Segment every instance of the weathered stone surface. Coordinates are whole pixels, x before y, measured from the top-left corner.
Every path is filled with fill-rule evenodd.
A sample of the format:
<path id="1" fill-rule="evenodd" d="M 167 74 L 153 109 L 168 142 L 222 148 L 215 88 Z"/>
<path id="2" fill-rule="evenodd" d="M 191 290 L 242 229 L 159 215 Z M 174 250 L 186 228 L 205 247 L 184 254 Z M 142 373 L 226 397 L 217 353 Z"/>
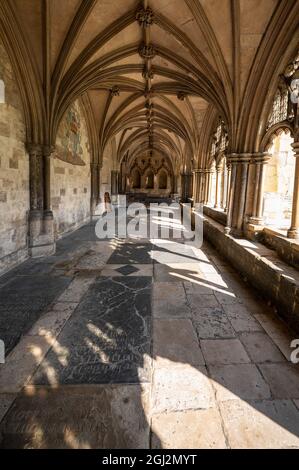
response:
<path id="1" fill-rule="evenodd" d="M 0 188 L 0 274 L 10 268 L 15 264 L 22 261 L 26 258 L 28 252 L 27 247 L 27 212 L 29 208 L 29 157 L 25 150 L 25 131 L 24 112 L 17 82 L 12 65 L 2 41 L 0 41 L 0 79 L 5 83 L 5 104 L 1 104 L 0 119 L 0 143 L 1 163 Z"/>
<path id="2" fill-rule="evenodd" d="M 195 263 L 199 269 L 200 265 L 199 262 L 193 252 L 191 248 L 187 249 L 183 245 L 180 252 L 173 252 L 171 246 L 165 244 L 163 247 L 158 250 L 154 248 L 152 251 L 152 257 L 155 263 L 165 264 L 186 263 L 190 264 Z"/>
<path id="3" fill-rule="evenodd" d="M 265 379 L 269 385 L 274 398 L 292 398 L 299 399 L 299 369 L 298 365 L 285 363 L 280 364 L 263 364 L 259 366 L 262 373 Z"/>
<path id="4" fill-rule="evenodd" d="M 224 312 L 221 308 L 214 308 L 196 307 L 196 310 L 193 305 L 192 311 L 192 315 L 198 336 L 200 339 L 219 338 L 231 338 L 236 336 L 234 331 L 228 318 Z"/>
<path id="5" fill-rule="evenodd" d="M 70 283 L 71 279 L 64 277 L 53 277 L 46 275 L 38 276 L 18 276 L 9 280 L 0 290 L 0 338 L 4 340 L 5 344 L 6 354 L 8 354 L 18 342 L 21 336 L 27 333 L 40 316 L 51 304 L 55 299 Z"/>
<path id="6" fill-rule="evenodd" d="M 88 270 L 102 270 L 110 256 L 113 251 L 112 247 L 109 251 L 107 250 L 100 252 L 99 252 L 92 250 L 88 250 L 86 254 L 84 254 L 74 266 L 75 271 Z"/>
<path id="7" fill-rule="evenodd" d="M 78 305 L 78 303 L 67 303 L 61 302 L 54 305 L 52 310 L 49 311 L 40 318 L 29 331 L 27 335 L 33 335 L 55 337 L 60 333 L 66 322 L 74 311 Z"/>
<path id="8" fill-rule="evenodd" d="M 0 393 L 18 393 L 22 388 L 30 379 L 48 351 L 53 344 L 54 340 L 53 338 L 36 336 L 25 336 L 13 350 L 6 359 L 5 364 L 1 364 L 0 371 Z"/>
<path id="9" fill-rule="evenodd" d="M 187 294 L 189 302 L 190 305 L 192 310 L 196 310 L 197 307 L 201 307 L 199 308 L 206 307 L 221 308 L 219 303 L 214 294 L 211 294 L 213 295 L 197 293 Z"/>
<path id="10" fill-rule="evenodd" d="M 70 387 L 57 389 L 37 388 L 28 388 L 19 396 L 6 416 L 0 427 L 2 435 L 1 448 L 18 448 L 51 449 L 55 448 L 74 449 L 102 448 L 119 449 L 149 448 L 149 427 L 146 417 L 146 411 L 148 404 L 148 391 L 146 386 L 141 387 L 137 385 L 120 386 L 96 386 L 77 388 Z"/>
<path id="11" fill-rule="evenodd" d="M 205 367 L 193 367 L 186 365 L 179 367 L 171 367 L 159 368 L 154 371 L 153 377 L 152 400 L 152 413 L 161 413 L 173 411 L 181 411 L 195 409 L 206 409 L 214 406 L 214 395 L 211 384 L 207 376 L 207 372 Z"/>
<path id="12" fill-rule="evenodd" d="M 233 400 L 220 403 L 220 408 L 228 441 L 231 448 L 269 448 L 273 449 L 278 448 L 290 448 L 299 446 L 299 412 L 290 400 L 273 400 L 251 401 L 247 402 L 239 400 Z"/>
<path id="13" fill-rule="evenodd" d="M 262 399 L 270 398 L 270 389 L 255 365 L 251 364 L 236 364 L 232 365 L 210 366 L 209 368 L 216 392 L 216 400 L 221 401 L 231 400 L 236 398 L 243 399 Z"/>
<path id="14" fill-rule="evenodd" d="M 173 412 L 156 415 L 152 417 L 152 430 L 153 434 L 152 441 L 152 449 L 213 449 L 226 448 L 225 438 L 223 433 L 220 414 L 216 408 L 211 408 L 204 410 L 189 410 L 182 412 Z"/>
<path id="15" fill-rule="evenodd" d="M 92 277 L 87 277 L 79 276 L 81 277 L 76 277 L 71 283 L 69 286 L 58 299 L 59 302 L 79 302 L 83 296 L 94 282 L 95 279 Z"/>
<path id="16" fill-rule="evenodd" d="M 201 340 L 200 343 L 205 360 L 207 364 L 234 364 L 249 363 L 250 360 L 241 342 L 237 339 L 219 339 L 215 340 Z"/>
<path id="17" fill-rule="evenodd" d="M 214 296 L 214 286 L 204 279 L 203 275 L 201 279 L 197 279 L 186 281 L 183 282 L 187 295 L 190 296 L 197 295 Z"/>
<path id="18" fill-rule="evenodd" d="M 255 319 L 249 312 L 244 305 L 240 303 L 235 304 L 227 305 L 223 305 L 223 308 L 229 319 L 232 325 L 237 332 L 250 331 L 263 331 L 260 325 Z"/>
<path id="19" fill-rule="evenodd" d="M 155 362 L 155 367 L 162 367 L 168 365 L 172 367 L 178 365 L 186 364 L 191 365 L 203 365 L 204 361 L 195 331 L 190 320 L 186 319 L 160 319 L 158 320 L 154 320 L 153 329 L 153 355 Z"/>
<path id="20" fill-rule="evenodd" d="M 234 293 L 230 290 L 226 291 L 228 292 L 215 292 L 215 295 L 217 299 L 222 306 L 239 304 L 240 301 Z"/>
<path id="21" fill-rule="evenodd" d="M 261 332 L 255 332 L 253 333 L 243 333 L 240 338 L 246 349 L 252 361 L 256 363 L 271 362 L 284 362 L 285 359 L 279 350 L 271 340 L 265 333 Z"/>
<path id="22" fill-rule="evenodd" d="M 204 274 L 201 272 L 197 263 L 170 263 L 164 264 L 154 263 L 154 282 L 178 282 L 189 281 L 193 282 L 200 281 L 204 279 Z"/>
<path id="23" fill-rule="evenodd" d="M 124 277 L 122 278 L 99 278 L 91 287 L 58 337 L 57 341 L 62 352 L 51 350 L 46 359 L 37 372 L 33 380 L 34 384 L 50 384 L 53 380 L 58 384 L 109 383 L 136 383 L 149 380 L 151 333 L 151 312 L 150 308 L 151 286 L 151 279 L 144 277 Z"/>
<path id="24" fill-rule="evenodd" d="M 187 300 L 184 288 L 183 283 L 159 282 L 154 282 L 153 286 L 152 301 L 153 316 L 156 318 L 182 318 L 191 317 L 191 312 Z"/>
<path id="25" fill-rule="evenodd" d="M 127 243 L 118 247 L 117 247 L 109 259 L 107 264 L 150 264 L 153 262 L 151 254 L 151 244 L 147 243 L 139 243 L 129 244 Z"/>

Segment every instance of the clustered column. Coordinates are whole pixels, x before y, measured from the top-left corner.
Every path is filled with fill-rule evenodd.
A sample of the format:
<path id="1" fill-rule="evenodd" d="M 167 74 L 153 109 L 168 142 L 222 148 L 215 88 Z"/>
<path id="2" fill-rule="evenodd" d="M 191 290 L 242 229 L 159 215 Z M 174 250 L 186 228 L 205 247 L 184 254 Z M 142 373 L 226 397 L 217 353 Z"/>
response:
<path id="1" fill-rule="evenodd" d="M 291 226 L 288 232 L 288 238 L 299 239 L 299 142 L 293 142 L 292 146 L 295 153 L 296 163 L 295 167 L 294 188 L 293 196 L 292 213 Z"/>
<path id="2" fill-rule="evenodd" d="M 29 223 L 29 252 L 32 257 L 36 257 L 49 255 L 55 253 L 54 219 L 51 207 L 51 156 L 54 150 L 53 146 L 44 146 L 36 144 L 28 144 L 27 149 L 29 154 L 30 168 L 30 200 Z"/>
<path id="3" fill-rule="evenodd" d="M 227 217 L 227 224 L 225 228 L 225 233 L 227 234 L 231 233 L 238 236 L 241 236 L 243 231 L 244 215 L 246 196 L 248 172 L 249 165 L 251 158 L 251 154 L 246 153 L 238 154 L 233 153 L 227 158 L 231 166 L 231 179 L 229 197 L 229 203 Z"/>
<path id="4" fill-rule="evenodd" d="M 264 191 L 265 169 L 265 164 L 269 161 L 270 157 L 267 153 L 257 153 L 252 155 L 251 163 L 255 166 L 255 179 L 253 197 L 252 211 L 252 215 L 250 218 L 250 223 L 257 225 L 262 225 L 263 221 L 263 197 Z"/>
<path id="5" fill-rule="evenodd" d="M 91 215 L 95 215 L 97 205 L 99 204 L 100 200 L 100 168 L 101 168 L 99 163 L 92 162 L 90 165 L 91 169 Z"/>

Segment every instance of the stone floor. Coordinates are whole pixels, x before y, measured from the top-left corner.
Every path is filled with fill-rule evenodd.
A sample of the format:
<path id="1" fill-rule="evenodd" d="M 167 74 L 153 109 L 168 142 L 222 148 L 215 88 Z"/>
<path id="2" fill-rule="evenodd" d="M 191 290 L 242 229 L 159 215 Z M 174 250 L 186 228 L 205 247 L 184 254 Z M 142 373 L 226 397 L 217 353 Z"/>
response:
<path id="1" fill-rule="evenodd" d="M 58 242 L 56 254 L 45 259 L 29 260 L 0 279 L 0 336 L 5 342 L 8 354 L 5 364 L 0 364 L 0 432 L 2 448 L 287 448 L 299 448 L 299 366 L 290 362 L 292 334 L 265 303 L 243 282 L 235 271 L 206 243 L 199 250 L 186 245 L 180 240 L 121 240 L 99 241 L 94 234 L 94 224 L 89 224 Z"/>

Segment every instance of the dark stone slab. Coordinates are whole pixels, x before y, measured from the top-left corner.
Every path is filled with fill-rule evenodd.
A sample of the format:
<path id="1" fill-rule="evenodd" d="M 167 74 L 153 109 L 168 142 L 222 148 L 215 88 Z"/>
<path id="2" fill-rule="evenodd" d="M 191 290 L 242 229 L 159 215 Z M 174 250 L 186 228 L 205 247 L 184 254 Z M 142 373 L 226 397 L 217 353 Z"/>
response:
<path id="1" fill-rule="evenodd" d="M 121 274 L 126 275 L 124 276 L 129 275 L 135 273 L 137 273 L 139 270 L 133 266 L 131 265 L 125 265 L 115 270 L 117 271 Z"/>
<path id="2" fill-rule="evenodd" d="M 151 264 L 152 262 L 151 249 L 152 251 L 152 245 L 148 243 L 133 243 L 129 244 L 125 243 L 116 249 L 108 260 L 107 264 Z"/>
<path id="3" fill-rule="evenodd" d="M 43 275 L 41 276 L 18 276 L 14 279 L 12 279 L 0 289 L 0 338 L 5 341 L 6 355 L 16 345 L 22 335 L 26 334 L 40 316 L 50 305 L 68 286 L 72 278 L 62 277 L 54 277 Z"/>
<path id="4" fill-rule="evenodd" d="M 57 389 L 43 387 L 35 389 L 33 393 L 26 395 L 26 391 L 20 394 L 6 415 L 0 426 L 0 448 L 5 449 L 75 449 L 81 448 L 104 449 L 125 449 L 148 448 L 150 430 L 144 411 L 147 401 L 147 394 L 142 391 L 140 385 L 130 385 L 107 386 L 61 387 Z"/>
<path id="5" fill-rule="evenodd" d="M 152 279 L 148 277 L 133 277 L 99 278 L 92 286 L 58 337 L 59 350 L 51 350 L 31 381 L 35 384 L 47 385 L 51 383 L 51 378 L 46 371 L 50 371 L 57 383 L 64 384 L 136 383 L 149 381 L 149 361 L 144 359 L 151 356 L 151 285 Z"/>

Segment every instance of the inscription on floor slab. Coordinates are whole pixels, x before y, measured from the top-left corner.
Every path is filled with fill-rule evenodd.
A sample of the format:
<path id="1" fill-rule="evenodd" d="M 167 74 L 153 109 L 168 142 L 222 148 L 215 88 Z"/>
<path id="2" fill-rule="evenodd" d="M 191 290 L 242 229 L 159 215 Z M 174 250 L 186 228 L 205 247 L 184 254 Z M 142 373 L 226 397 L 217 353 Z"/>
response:
<path id="1" fill-rule="evenodd" d="M 151 332 L 151 278 L 145 277 L 124 277 L 122 278 L 100 278 L 94 283 L 57 339 L 57 346 L 50 351 L 33 378 L 33 384 L 58 384 L 137 383 L 149 380 Z"/>

